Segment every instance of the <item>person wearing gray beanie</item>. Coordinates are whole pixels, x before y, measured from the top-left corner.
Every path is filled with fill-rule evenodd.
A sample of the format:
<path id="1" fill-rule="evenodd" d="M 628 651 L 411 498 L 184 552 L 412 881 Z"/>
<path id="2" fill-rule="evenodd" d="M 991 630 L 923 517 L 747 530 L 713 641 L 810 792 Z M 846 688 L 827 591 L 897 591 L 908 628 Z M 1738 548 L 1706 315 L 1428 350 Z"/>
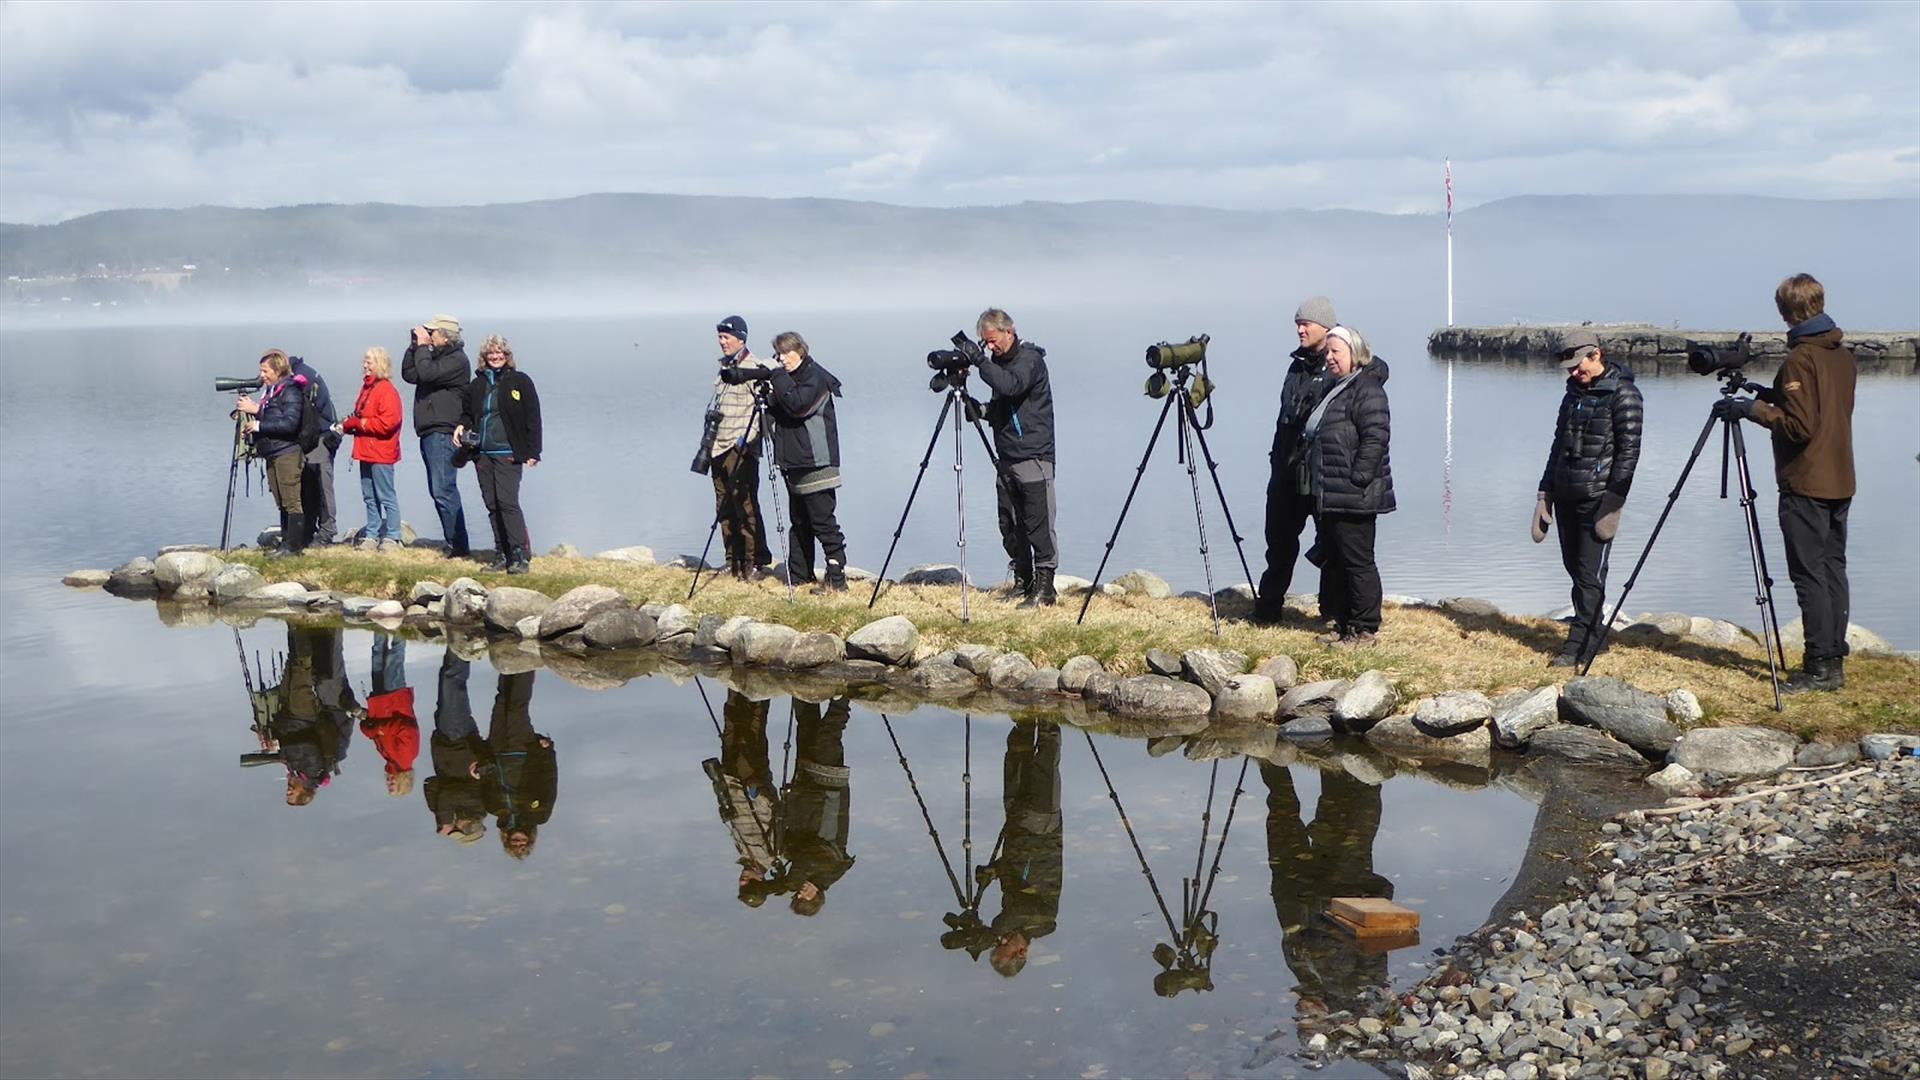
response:
<path id="1" fill-rule="evenodd" d="M 1312 497 L 1300 494 L 1299 476 L 1307 464 L 1302 435 L 1307 420 L 1331 384 L 1326 368 L 1325 342 L 1329 329 L 1339 323 L 1331 300 L 1324 296 L 1310 296 L 1296 308 L 1295 325 L 1299 347 L 1292 352 L 1282 388 L 1280 406 L 1270 457 L 1271 471 L 1266 500 L 1266 566 L 1259 584 L 1253 618 L 1256 622 L 1275 626 L 1283 620 L 1285 598 L 1301 550 L 1300 537 L 1313 513 Z"/>

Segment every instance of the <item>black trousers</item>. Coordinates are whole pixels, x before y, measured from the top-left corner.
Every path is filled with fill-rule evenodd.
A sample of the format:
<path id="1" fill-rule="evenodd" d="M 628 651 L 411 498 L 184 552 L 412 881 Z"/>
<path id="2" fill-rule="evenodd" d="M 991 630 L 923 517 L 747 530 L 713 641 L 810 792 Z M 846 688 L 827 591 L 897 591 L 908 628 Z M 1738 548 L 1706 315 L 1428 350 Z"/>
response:
<path id="1" fill-rule="evenodd" d="M 1352 634 L 1377 632 L 1380 628 L 1383 590 L 1374 556 L 1377 516 L 1369 514 L 1322 514 L 1317 520 L 1318 544 L 1325 557 L 1322 565 L 1320 603 L 1322 615 L 1332 620 L 1339 632 Z"/>
<path id="2" fill-rule="evenodd" d="M 1054 464 L 1046 461 L 1029 460 L 1002 464 L 996 485 L 997 491 L 998 521 L 1004 548 L 1018 573 L 1029 577 L 1034 569 L 1057 569 L 1057 542 L 1054 524 L 1056 506 Z"/>
<path id="3" fill-rule="evenodd" d="M 835 517 L 838 490 L 830 489 L 803 494 L 796 489 L 794 479 L 790 477 L 786 483 L 792 509 L 792 530 L 789 537 L 788 568 L 790 581 L 796 583 L 814 580 L 814 545 L 817 540 L 824 553 L 829 574 L 844 573 L 846 562 L 843 533 Z"/>
<path id="4" fill-rule="evenodd" d="M 1564 568 L 1572 580 L 1571 597 L 1575 620 L 1569 633 L 1567 648 L 1585 659 L 1589 643 L 1601 640 L 1599 630 L 1606 580 L 1606 556 L 1609 544 L 1597 538 L 1593 527 L 1599 514 L 1599 498 L 1580 500 L 1554 500 L 1554 518 Z"/>
<path id="5" fill-rule="evenodd" d="M 1851 499 L 1820 499 L 1781 492 L 1777 510 L 1784 539 L 1789 573 L 1803 617 L 1806 659 L 1839 659 L 1850 654 L 1845 632 L 1850 619 L 1850 591 L 1846 566 L 1847 521 Z"/>
<path id="6" fill-rule="evenodd" d="M 531 554 L 531 544 L 524 516 L 520 506 L 519 495 L 524 465 L 509 458 L 481 455 L 474 458 L 475 471 L 497 548 L 505 556 L 517 549 Z"/>
<path id="7" fill-rule="evenodd" d="M 1266 546 L 1266 566 L 1259 583 L 1256 610 L 1262 618 L 1277 618 L 1282 611 L 1301 549 L 1300 539 L 1306 525 L 1313 515 L 1312 495 L 1298 493 L 1291 470 L 1282 459 L 1276 459 L 1266 494 L 1265 532 Z"/>

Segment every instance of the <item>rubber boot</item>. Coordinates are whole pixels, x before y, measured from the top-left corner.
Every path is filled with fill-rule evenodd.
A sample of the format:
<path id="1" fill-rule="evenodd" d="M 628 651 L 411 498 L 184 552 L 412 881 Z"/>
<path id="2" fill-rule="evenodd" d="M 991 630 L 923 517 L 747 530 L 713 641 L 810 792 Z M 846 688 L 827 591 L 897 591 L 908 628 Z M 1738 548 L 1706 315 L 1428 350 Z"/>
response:
<path id="1" fill-rule="evenodd" d="M 284 556 L 298 556 L 306 550 L 305 515 L 298 513 L 289 513 L 284 515 L 286 523 L 281 546 L 277 554 Z"/>
<path id="2" fill-rule="evenodd" d="M 1033 582 L 1027 597 L 1017 606 L 1025 610 L 1042 606 L 1052 606 L 1058 601 L 1054 585 L 1054 571 L 1049 568 L 1037 568 L 1034 572 Z"/>

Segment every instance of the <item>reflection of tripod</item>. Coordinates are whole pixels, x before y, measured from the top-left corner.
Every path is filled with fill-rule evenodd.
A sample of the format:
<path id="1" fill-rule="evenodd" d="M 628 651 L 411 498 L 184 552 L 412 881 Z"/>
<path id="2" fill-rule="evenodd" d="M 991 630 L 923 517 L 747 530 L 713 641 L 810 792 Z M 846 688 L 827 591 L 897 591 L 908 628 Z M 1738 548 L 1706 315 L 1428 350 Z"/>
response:
<path id="1" fill-rule="evenodd" d="M 980 405 L 966 393 L 963 375 L 956 373 L 947 376 L 948 387 L 942 409 L 937 419 L 888 551 L 869 599 L 869 609 L 874 606 L 918 492 L 949 413 L 953 413 L 957 522 L 956 545 L 959 550 L 959 566 L 961 574 L 962 622 L 969 622 L 969 579 L 965 528 L 963 423 L 970 423 L 981 439 L 990 463 L 998 471 L 998 461 L 980 417 Z"/>
<path id="2" fill-rule="evenodd" d="M 245 687 L 253 716 L 252 730 L 261 749 L 257 752 L 241 753 L 239 763 L 243 768 L 283 762 L 274 725 L 278 712 L 274 694 L 282 674 L 280 656 L 274 657 L 271 683 L 257 653 L 250 667 L 239 629 L 233 631 Z"/>
<path id="3" fill-rule="evenodd" d="M 988 880 L 988 867 L 972 868 L 971 791 L 971 716 L 969 712 L 964 719 L 962 866 L 972 871 L 964 887 L 944 847 L 889 718 L 882 713 L 883 722 L 954 894 L 959 911 L 944 914 L 943 921 L 950 928 L 940 939 L 943 946 L 950 949 L 966 949 L 976 962 L 980 955 L 994 947 L 998 935 L 980 918 L 979 911 Z M 999 859 L 1005 835 L 1004 826 L 988 864 Z"/>
<path id="4" fill-rule="evenodd" d="M 1760 530 L 1755 493 L 1739 419 L 1713 415 L 1706 421 L 1629 578 L 1605 621 L 1598 626 L 1588 625 L 1586 638 L 1588 651 L 1582 675 L 1589 671 L 1627 597 L 1631 591 L 1716 423 L 1722 426 L 1722 447 L 1720 499 L 1727 499 L 1730 458 L 1736 465 L 1740 499 L 1756 593 L 1755 602 L 1761 609 L 1762 634 L 1767 653 L 1776 711 L 1783 711 L 1780 676 L 1786 662 Z M 1722 396 L 1729 399 L 1746 384 L 1739 369 L 1722 370 Z"/>
<path id="5" fill-rule="evenodd" d="M 1197 400 L 1203 400 L 1211 390 L 1203 374 L 1200 384 L 1189 389 L 1194 367 L 1190 364 L 1177 367 L 1166 387 L 1166 401 L 1137 469 L 1136 474 L 1076 621 L 1083 622 L 1143 477 L 1147 465 L 1169 413 L 1177 415 L 1177 460 L 1185 465 L 1192 490 L 1201 558 L 1211 607 L 1215 635 L 1219 633 L 1218 599 L 1214 594 L 1208 540 L 1201 500 L 1194 449 L 1196 442 L 1203 456 L 1250 588 L 1253 580 L 1242 548 L 1242 539 L 1232 518 L 1218 474 L 1218 468 L 1203 433 L 1213 423 L 1212 408 L 1209 403 L 1207 423 L 1201 424 L 1197 415 Z"/>
<path id="6" fill-rule="evenodd" d="M 781 539 L 783 569 L 788 601 L 794 600 L 794 586 L 792 582 L 789 543 L 779 491 L 784 482 L 784 476 L 770 447 L 771 439 L 766 427 L 767 395 L 768 380 L 758 380 L 754 387 L 754 404 L 747 431 L 759 431 L 760 452 L 767 458 L 769 484 L 775 512 L 776 527 Z M 701 574 L 707 567 L 706 559 L 723 517 L 732 508 L 718 508 L 703 547 L 687 597 L 690 601 L 698 589 Z M 736 535 L 743 537 L 743 542 L 750 545 L 753 539 L 745 534 L 750 523 L 741 515 L 741 520 L 736 523 Z M 744 440 L 739 449 L 744 449 Z"/>
<path id="7" fill-rule="evenodd" d="M 251 495 L 252 473 L 251 465 L 255 460 L 251 444 L 246 431 L 248 415 L 235 409 L 232 414 L 235 424 L 234 434 L 230 449 L 229 474 L 225 498 L 220 548 L 223 552 L 228 549 L 237 487 L 244 470 L 246 477 L 246 494 Z"/>

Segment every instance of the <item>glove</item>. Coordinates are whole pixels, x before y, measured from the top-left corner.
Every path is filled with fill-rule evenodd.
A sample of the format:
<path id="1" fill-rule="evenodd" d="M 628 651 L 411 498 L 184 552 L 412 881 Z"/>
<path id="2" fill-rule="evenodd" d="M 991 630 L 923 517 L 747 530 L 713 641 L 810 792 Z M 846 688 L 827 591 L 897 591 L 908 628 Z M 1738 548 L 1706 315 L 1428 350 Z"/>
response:
<path id="1" fill-rule="evenodd" d="M 1534 543 L 1542 543 L 1553 520 L 1553 508 L 1545 490 L 1537 493 L 1536 507 L 1531 524 L 1531 537 Z"/>
<path id="2" fill-rule="evenodd" d="M 1754 402 L 1752 398 L 1724 397 L 1714 403 L 1711 412 L 1716 419 L 1725 420 L 1743 420 L 1751 418 Z"/>
<path id="3" fill-rule="evenodd" d="M 771 379 L 772 369 L 761 367 L 731 366 L 721 370 L 721 380 L 730 385 L 738 385 L 751 381 L 765 381 Z"/>
<path id="4" fill-rule="evenodd" d="M 1611 542 L 1617 533 L 1624 504 L 1624 497 L 1609 492 L 1602 495 L 1598 508 L 1599 512 L 1594 525 L 1594 535 L 1603 542 Z"/>

